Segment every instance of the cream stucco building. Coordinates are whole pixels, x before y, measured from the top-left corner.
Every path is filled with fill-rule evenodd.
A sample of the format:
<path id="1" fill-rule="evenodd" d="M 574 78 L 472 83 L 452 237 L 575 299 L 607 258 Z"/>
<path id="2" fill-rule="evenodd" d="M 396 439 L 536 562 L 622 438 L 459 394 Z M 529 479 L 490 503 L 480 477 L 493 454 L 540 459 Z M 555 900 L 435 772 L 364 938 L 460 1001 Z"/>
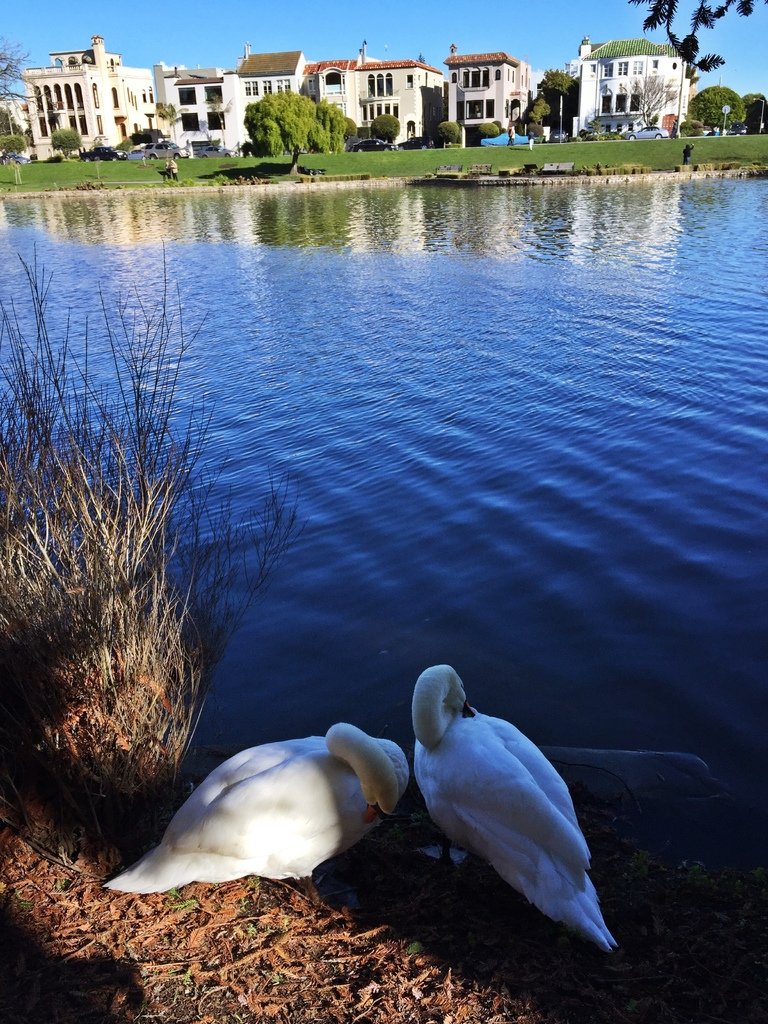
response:
<path id="1" fill-rule="evenodd" d="M 80 134 L 85 149 L 100 144 L 117 145 L 135 133 L 148 131 L 155 127 L 155 101 L 153 80 L 149 69 L 125 67 L 120 54 L 106 51 L 104 40 L 100 35 L 93 35 L 90 48 L 51 52 L 51 66 L 26 69 L 23 75 L 34 151 L 41 160 L 53 154 L 51 133 L 59 128 L 72 128 Z"/>
<path id="2" fill-rule="evenodd" d="M 454 44 L 445 62 L 449 69 L 448 100 L 447 118 L 458 123 L 464 131 L 466 146 L 479 145 L 479 134 L 477 130 L 481 124 L 498 121 L 505 130 L 524 115 L 531 97 L 531 69 L 528 63 L 501 51 L 461 55 Z"/>

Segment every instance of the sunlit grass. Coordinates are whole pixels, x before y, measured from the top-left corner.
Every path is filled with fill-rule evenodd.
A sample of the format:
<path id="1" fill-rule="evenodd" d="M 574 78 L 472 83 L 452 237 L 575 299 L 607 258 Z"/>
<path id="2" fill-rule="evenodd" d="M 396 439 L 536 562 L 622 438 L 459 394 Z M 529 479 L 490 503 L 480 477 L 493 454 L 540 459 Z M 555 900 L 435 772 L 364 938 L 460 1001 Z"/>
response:
<path id="1" fill-rule="evenodd" d="M 641 165 L 651 170 L 670 170 L 682 163 L 682 151 L 687 139 L 638 141 L 582 142 L 537 145 L 532 152 L 528 147 L 487 147 L 372 153 L 308 154 L 301 159 L 301 166 L 323 169 L 328 176 L 421 177 L 446 164 L 462 164 L 465 170 L 477 163 L 489 163 L 494 171 L 519 168 L 528 163 L 573 162 L 576 170 L 601 166 Z M 179 186 L 162 179 L 163 161 L 148 161 L 146 165 L 136 161 L 94 163 L 72 160 L 59 163 L 40 162 L 17 166 L 0 166 L 0 193 L 79 188 L 86 189 L 144 187 L 171 191 Z M 255 177 L 271 181 L 289 180 L 290 159 L 271 158 L 179 159 L 179 185 L 214 185 Z M 694 139 L 693 163 L 720 164 L 724 162 L 743 164 L 768 163 L 768 135 L 758 136 L 730 136 Z"/>

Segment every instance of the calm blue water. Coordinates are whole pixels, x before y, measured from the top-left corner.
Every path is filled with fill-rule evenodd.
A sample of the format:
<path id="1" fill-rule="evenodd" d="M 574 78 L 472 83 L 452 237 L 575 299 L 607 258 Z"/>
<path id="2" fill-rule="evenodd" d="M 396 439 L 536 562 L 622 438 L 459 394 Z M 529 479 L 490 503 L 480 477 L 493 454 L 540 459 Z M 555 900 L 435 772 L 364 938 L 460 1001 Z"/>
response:
<path id="1" fill-rule="evenodd" d="M 214 408 L 210 453 L 241 509 L 260 500 L 269 472 L 294 479 L 304 527 L 264 599 L 251 611 L 225 657 L 199 738 L 241 745 L 322 731 L 339 718 L 410 744 L 410 696 L 418 672 L 437 661 L 456 666 L 476 707 L 512 719 L 540 744 L 691 751 L 705 759 L 737 796 L 723 817 L 709 809 L 704 829 L 678 820 L 683 854 L 738 863 L 767 862 L 768 500 L 768 182 L 724 182 L 541 190 L 403 190 L 258 196 L 48 198 L 0 207 L 1 297 L 25 300 L 20 254 L 53 270 L 51 306 L 99 317 L 98 287 L 109 310 L 122 292 L 156 298 L 164 259 L 189 327 L 199 326 L 182 386 L 184 400 L 205 398 Z"/>

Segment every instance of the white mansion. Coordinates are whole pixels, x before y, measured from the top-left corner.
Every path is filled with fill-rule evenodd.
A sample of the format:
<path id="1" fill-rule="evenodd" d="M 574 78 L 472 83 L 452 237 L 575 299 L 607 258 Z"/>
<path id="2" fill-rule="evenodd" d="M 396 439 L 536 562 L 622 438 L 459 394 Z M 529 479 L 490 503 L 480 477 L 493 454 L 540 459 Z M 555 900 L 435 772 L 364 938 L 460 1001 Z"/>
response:
<path id="1" fill-rule="evenodd" d="M 580 46 L 578 59 L 571 62 L 566 70 L 579 81 L 579 112 L 572 129 L 574 135 L 597 120 L 604 131 L 624 132 L 652 120 L 670 131 L 686 118 L 691 86 L 684 62 L 674 48 L 665 44 L 656 44 L 644 39 L 613 40 L 593 45 L 586 36 Z"/>

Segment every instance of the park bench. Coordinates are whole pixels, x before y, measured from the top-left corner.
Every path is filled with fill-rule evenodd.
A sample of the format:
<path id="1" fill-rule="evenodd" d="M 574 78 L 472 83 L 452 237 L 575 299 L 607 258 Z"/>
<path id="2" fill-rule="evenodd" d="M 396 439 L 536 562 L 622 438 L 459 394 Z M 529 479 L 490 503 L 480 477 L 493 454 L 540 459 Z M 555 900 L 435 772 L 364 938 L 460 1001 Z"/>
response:
<path id="1" fill-rule="evenodd" d="M 490 175 L 492 172 L 492 164 L 476 164 L 471 167 L 469 172 L 470 176 Z"/>
<path id="2" fill-rule="evenodd" d="M 525 163 L 523 166 L 523 173 L 528 175 L 532 174 L 537 173 L 539 168 L 537 163 Z"/>
<path id="3" fill-rule="evenodd" d="M 463 165 L 459 164 L 454 164 L 450 165 L 441 165 L 436 168 L 436 173 L 460 173 L 463 169 Z"/>
<path id="4" fill-rule="evenodd" d="M 300 174 L 310 176 L 318 176 L 323 175 L 326 173 L 325 169 L 315 168 L 310 168 L 302 166 L 298 166 L 298 170 Z"/>
<path id="5" fill-rule="evenodd" d="M 574 168 L 574 162 L 564 162 L 562 163 L 546 163 L 542 166 L 541 173 L 544 174 L 563 174 L 572 172 Z"/>

